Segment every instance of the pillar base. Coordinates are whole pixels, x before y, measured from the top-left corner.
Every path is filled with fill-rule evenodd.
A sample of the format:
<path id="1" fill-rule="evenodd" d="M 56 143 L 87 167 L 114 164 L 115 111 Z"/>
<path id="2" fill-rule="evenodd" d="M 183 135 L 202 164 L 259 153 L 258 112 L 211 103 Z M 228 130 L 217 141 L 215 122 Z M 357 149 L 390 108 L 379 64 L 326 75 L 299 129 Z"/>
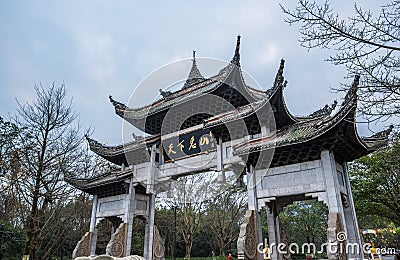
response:
<path id="1" fill-rule="evenodd" d="M 126 244 L 127 232 L 128 224 L 126 223 L 121 223 L 114 234 L 112 236 L 110 241 L 107 246 L 106 250 L 106 254 L 111 256 L 118 257 L 124 257 L 126 254 Z"/>
<path id="2" fill-rule="evenodd" d="M 260 254 L 258 252 L 258 245 L 260 240 L 258 236 L 257 217 L 258 213 L 254 210 L 247 210 L 245 216 L 243 224 L 240 227 L 240 231 L 238 241 L 237 240 L 238 259 L 244 259 L 255 260 L 259 259 Z"/>
<path id="3" fill-rule="evenodd" d="M 90 255 L 91 247 L 92 235 L 94 234 L 91 232 L 86 232 L 85 234 L 77 244 L 73 252 L 72 257 L 74 259 L 77 257 L 86 257 Z"/>

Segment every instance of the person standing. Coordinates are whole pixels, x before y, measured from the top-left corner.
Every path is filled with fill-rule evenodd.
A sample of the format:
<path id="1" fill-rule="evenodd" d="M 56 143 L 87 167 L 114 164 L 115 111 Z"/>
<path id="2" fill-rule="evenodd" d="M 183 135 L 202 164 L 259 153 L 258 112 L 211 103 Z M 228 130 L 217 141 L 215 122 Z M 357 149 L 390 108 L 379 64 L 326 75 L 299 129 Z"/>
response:
<path id="1" fill-rule="evenodd" d="M 268 260 L 272 259 L 270 257 L 270 250 L 268 246 L 268 245 L 267 243 L 264 249 L 264 260 Z"/>

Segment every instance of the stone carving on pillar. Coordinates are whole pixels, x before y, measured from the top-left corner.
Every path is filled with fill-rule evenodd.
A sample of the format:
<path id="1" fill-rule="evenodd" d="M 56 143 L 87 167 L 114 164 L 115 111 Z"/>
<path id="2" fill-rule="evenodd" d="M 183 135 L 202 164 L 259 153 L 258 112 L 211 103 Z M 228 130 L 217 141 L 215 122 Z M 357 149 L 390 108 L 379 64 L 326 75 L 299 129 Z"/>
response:
<path id="1" fill-rule="evenodd" d="M 92 232 L 86 232 L 85 234 L 77 244 L 73 252 L 72 257 L 74 259 L 77 257 L 89 256 L 90 255 L 91 245 L 92 236 Z"/>
<path id="2" fill-rule="evenodd" d="M 153 259 L 158 260 L 164 260 L 165 253 L 165 249 L 164 242 L 161 237 L 158 230 L 157 226 L 154 226 L 154 230 L 153 245 Z"/>
<path id="3" fill-rule="evenodd" d="M 111 256 L 118 257 L 124 257 L 126 254 L 126 242 L 127 236 L 128 224 L 126 223 L 121 223 L 119 227 L 117 228 L 115 232 L 111 237 L 111 239 L 108 244 L 106 248 L 106 254 Z"/>
<path id="4" fill-rule="evenodd" d="M 286 244 L 284 249 L 287 253 L 283 255 L 282 256 L 283 260 L 290 259 L 291 259 L 291 255 L 289 249 L 289 244 L 290 244 L 287 237 L 286 232 L 283 226 L 282 225 L 280 218 L 278 217 L 279 228 L 280 236 L 280 243 Z"/>
<path id="5" fill-rule="evenodd" d="M 337 243 L 336 248 L 332 248 L 333 252 L 329 252 L 329 247 L 328 250 L 328 259 L 332 259 L 347 260 L 348 258 L 346 252 L 346 239 L 347 239 L 342 220 L 340 213 L 329 213 L 328 220 L 328 241 L 332 243 Z"/>
<path id="6" fill-rule="evenodd" d="M 145 260 L 145 258 L 141 256 L 136 255 L 132 255 L 128 257 L 120 258 L 114 257 L 107 255 L 98 255 L 100 256 L 82 257 L 78 257 L 75 259 L 73 260 L 118 260 L 116 259 L 121 260 Z"/>
<path id="7" fill-rule="evenodd" d="M 240 226 L 240 230 L 239 237 L 237 243 L 238 255 L 238 259 L 256 260 L 258 252 L 257 251 L 257 247 L 259 242 L 257 228 L 257 212 L 254 210 L 247 210 L 245 216 L 243 224 Z"/>

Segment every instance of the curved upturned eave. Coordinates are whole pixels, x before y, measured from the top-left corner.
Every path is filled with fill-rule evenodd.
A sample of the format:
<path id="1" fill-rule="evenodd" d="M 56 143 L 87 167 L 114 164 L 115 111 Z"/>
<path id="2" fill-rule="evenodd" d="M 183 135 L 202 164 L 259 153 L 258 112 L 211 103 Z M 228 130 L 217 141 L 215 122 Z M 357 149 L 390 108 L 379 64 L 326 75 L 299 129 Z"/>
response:
<path id="1" fill-rule="evenodd" d="M 259 90 L 246 85 L 243 78 L 240 67 L 239 67 L 235 66 L 226 75 L 222 74 L 217 75 L 185 89 L 178 90 L 178 91 L 151 104 L 140 108 L 131 108 L 123 109 L 115 107 L 116 114 L 125 119 L 133 121 L 134 120 L 144 119 L 148 116 L 167 110 L 174 105 L 186 102 L 205 94 L 207 94 L 217 90 L 217 89 L 225 84 L 230 85 L 228 81 L 233 73 L 239 76 L 239 85 L 234 87 L 239 87 L 238 91 L 241 93 L 246 93 L 254 100 L 258 100 L 266 95 L 266 91 Z M 240 71 L 240 72 L 235 73 L 235 67 L 237 67 Z"/>
<path id="2" fill-rule="evenodd" d="M 219 88 L 229 86 L 236 89 L 249 103 L 259 100 L 265 99 L 266 92 L 247 87 L 242 76 L 241 68 L 232 64 L 229 64 L 224 71 L 220 72 L 217 76 L 211 78 L 211 81 L 205 81 L 174 93 L 151 105 L 138 109 L 115 107 L 116 114 L 138 129 L 149 134 L 158 134 L 158 132 L 147 128 L 147 124 L 150 117 L 158 117 L 154 120 L 162 120 L 164 115 L 171 107 L 189 102 L 206 94 L 217 92 Z M 184 94 L 178 94 L 184 92 Z M 164 103 L 158 103 L 162 101 Z M 232 87 L 232 82 L 234 82 Z"/>
<path id="3" fill-rule="evenodd" d="M 241 144 L 236 145 L 234 152 L 235 154 L 240 155 L 262 150 L 299 144 L 317 139 L 337 126 L 342 122 L 350 127 L 350 131 L 343 137 L 339 136 L 338 138 L 344 141 L 348 147 L 354 151 L 354 149 L 359 149 L 358 155 L 362 156 L 376 150 L 387 142 L 387 137 L 393 127 L 388 130 L 383 131 L 386 138 L 364 138 L 360 137 L 357 131 L 356 123 L 357 92 L 359 81 L 359 76 L 356 76 L 352 85 L 345 97 L 341 107 L 337 113 L 333 116 L 318 117 L 310 118 L 306 120 L 300 120 L 296 123 L 277 132 L 275 136 L 264 137 L 253 140 L 247 141 Z M 295 130 L 300 130 L 304 132 L 308 135 L 307 138 L 300 138 L 296 135 L 292 136 L 290 135 L 295 133 Z M 311 126 L 316 128 L 323 126 L 315 131 L 306 131 L 310 130 Z M 358 146 L 358 148 L 351 147 L 353 145 Z M 312 123 L 316 121 L 320 121 L 317 123 Z M 343 129 L 347 127 L 342 125 Z M 274 141 L 278 140 L 275 144 Z"/>
<path id="4" fill-rule="evenodd" d="M 218 87 L 222 81 L 218 79 L 223 76 L 219 74 L 215 76 L 207 79 L 201 82 L 184 89 L 181 89 L 175 92 L 171 93 L 171 95 L 162 98 L 148 105 L 142 107 L 136 108 L 118 109 L 119 115 L 123 115 L 126 117 L 138 119 L 143 118 L 147 116 L 158 112 L 168 108 L 175 104 L 176 99 L 180 98 L 185 100 L 190 98 L 186 97 L 193 95 L 193 92 L 205 88 L 204 92 L 196 93 L 195 94 L 199 95 L 210 92 Z M 211 85 L 215 83 L 220 83 L 213 86 Z M 206 88 L 209 87 L 209 89 Z"/>
<path id="5" fill-rule="evenodd" d="M 275 89 L 271 95 L 270 99 L 271 105 L 273 108 L 275 107 L 280 110 L 278 111 L 277 112 L 280 119 L 285 120 L 286 123 L 276 127 L 278 128 L 297 123 L 299 120 L 293 115 L 292 115 L 287 107 L 284 96 L 284 92 L 283 90 L 285 86 L 285 85 L 281 84 Z"/>
<path id="6" fill-rule="evenodd" d="M 346 119 L 355 118 L 356 108 L 356 98 L 354 97 L 353 99 L 345 104 L 341 108 L 334 116 L 324 119 L 318 120 L 318 123 L 314 123 L 313 125 L 323 124 L 324 126 L 314 132 L 313 136 L 303 139 L 301 139 L 291 142 L 286 141 L 282 143 L 264 142 L 271 139 L 271 137 L 263 137 L 244 142 L 246 143 L 236 145 L 234 152 L 235 155 L 242 155 L 248 153 L 271 149 L 272 148 L 282 147 L 311 141 L 316 139 L 335 127 L 341 122 Z M 291 131 L 296 128 L 298 129 L 300 125 L 304 124 L 303 128 L 309 126 L 309 122 L 298 122 L 291 127 L 281 130 L 276 133 L 275 138 L 283 135 L 285 131 Z M 249 146 L 249 143 L 256 143 L 260 143 L 257 145 Z M 366 148 L 364 144 L 360 143 L 365 149 Z M 357 139 L 360 139 L 357 134 Z M 349 116 L 350 114 L 350 118 L 346 118 Z"/>
<path id="7" fill-rule="evenodd" d="M 371 136 L 367 137 L 360 137 L 360 142 L 364 143 L 364 144 L 370 151 L 374 151 L 381 148 L 382 147 L 388 145 L 389 141 L 389 136 L 391 133 L 393 129 L 393 125 L 389 125 L 391 126 L 389 128 L 375 134 Z"/>
<path id="8" fill-rule="evenodd" d="M 369 152 L 373 152 L 383 147 L 388 145 L 389 141 L 388 138 L 376 139 L 371 140 L 365 139 L 362 137 L 361 136 L 361 141 L 367 148 Z"/>
<path id="9" fill-rule="evenodd" d="M 363 156 L 376 150 L 388 143 L 388 136 L 391 130 L 385 130 L 384 136 L 379 138 L 370 138 L 360 137 L 357 131 L 356 122 L 356 117 L 357 97 L 356 92 L 357 86 L 354 86 L 348 93 L 341 107 L 335 115 L 327 117 L 317 117 L 306 120 L 302 120 L 286 129 L 277 132 L 275 136 L 264 137 L 247 141 L 234 147 L 234 154 L 239 155 L 248 154 L 264 150 L 281 148 L 315 141 L 332 131 L 337 127 L 347 128 L 344 125 L 338 126 L 343 123 L 350 127 L 350 131 L 343 136 L 337 136 L 350 148 L 357 151 L 356 158 Z M 290 141 L 289 135 L 297 129 L 306 130 L 312 127 L 317 127 L 322 126 L 321 128 L 315 131 L 312 135 L 305 138 L 299 138 L 294 141 Z M 281 137 L 286 137 L 282 143 Z M 279 140 L 277 143 L 273 141 Z"/>
<path id="10" fill-rule="evenodd" d="M 284 108 L 285 114 L 291 120 L 289 124 L 293 124 L 299 122 L 299 120 L 291 114 L 288 110 L 285 102 L 283 96 L 283 86 L 279 86 L 274 89 L 271 89 L 269 94 L 268 91 L 264 91 L 253 89 L 260 93 L 264 93 L 263 99 L 258 100 L 247 105 L 241 107 L 235 110 L 220 114 L 212 117 L 204 121 L 204 127 L 214 126 L 225 123 L 230 122 L 250 116 L 256 113 L 265 106 L 270 106 L 270 102 L 275 98 L 279 100 L 279 104 L 278 105 Z M 277 98 L 277 95 L 279 95 L 283 98 Z M 272 107 L 275 104 L 271 104 Z"/>
<path id="11" fill-rule="evenodd" d="M 115 183 L 121 183 L 126 179 L 132 176 L 132 171 L 129 169 L 125 170 L 118 169 L 110 171 L 91 177 L 84 178 L 75 176 L 66 176 L 64 179 L 66 182 L 78 189 L 93 195 L 95 195 L 94 189 L 101 187 L 105 185 L 112 185 Z"/>
<path id="12" fill-rule="evenodd" d="M 251 87 L 247 86 L 244 79 L 243 74 L 241 67 L 233 64 L 228 64 L 233 68 L 230 68 L 230 72 L 224 80 L 223 84 L 224 83 L 229 86 L 236 89 L 249 103 L 251 103 L 258 100 L 265 99 L 266 93 L 266 91 L 259 90 Z"/>
<path id="13" fill-rule="evenodd" d="M 237 120 L 241 120 L 253 115 L 263 108 L 263 107 L 268 105 L 269 103 L 269 99 L 263 99 L 265 100 L 260 100 L 241 107 L 237 109 L 217 115 L 212 117 L 205 120 L 203 124 L 204 128 L 214 127 L 215 126 L 228 123 Z"/>
<path id="14" fill-rule="evenodd" d="M 142 139 L 144 140 L 130 142 L 126 144 L 122 145 L 110 146 L 104 145 L 92 139 L 87 138 L 89 143 L 90 150 L 98 155 L 111 162 L 117 165 L 123 165 L 128 166 L 128 162 L 126 158 L 126 154 L 133 153 L 137 152 L 138 154 L 146 152 L 147 147 L 160 141 L 160 135 L 157 136 L 152 136 Z M 138 161 L 145 161 L 148 159 L 146 158 L 141 159 L 137 158 Z"/>

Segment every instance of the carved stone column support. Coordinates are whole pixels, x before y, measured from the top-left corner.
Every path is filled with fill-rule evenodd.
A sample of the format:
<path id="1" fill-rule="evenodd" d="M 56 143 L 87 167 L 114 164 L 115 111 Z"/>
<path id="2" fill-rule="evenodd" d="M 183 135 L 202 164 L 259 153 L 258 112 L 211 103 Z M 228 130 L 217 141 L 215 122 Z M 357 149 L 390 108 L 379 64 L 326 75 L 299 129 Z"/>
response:
<path id="1" fill-rule="evenodd" d="M 153 251 L 154 231 L 154 227 L 155 207 L 155 195 L 150 193 L 149 198 L 149 216 L 148 214 L 145 230 L 144 254 L 144 256 L 145 260 L 151 260 L 153 257 Z"/>
<path id="2" fill-rule="evenodd" d="M 285 260 L 291 259 L 291 255 L 289 250 L 289 246 L 290 244 L 288 239 L 287 236 L 285 228 L 284 228 L 280 219 L 278 215 L 279 230 L 280 234 L 280 243 L 286 244 L 285 245 L 285 251 L 287 252 L 286 254 L 282 254 L 282 259 Z"/>
<path id="3" fill-rule="evenodd" d="M 106 254 L 111 256 L 118 257 L 124 257 L 126 252 L 126 241 L 127 237 L 128 225 L 127 223 L 121 223 L 114 234 L 111 237 L 111 239 L 108 244 L 106 248 Z"/>
<path id="4" fill-rule="evenodd" d="M 245 216 L 243 224 L 240 226 L 240 230 L 239 237 L 237 243 L 238 255 L 238 259 L 242 259 L 255 260 L 258 258 L 258 253 L 257 248 L 259 241 L 257 225 L 257 212 L 254 210 L 247 210 Z"/>
<path id="5" fill-rule="evenodd" d="M 154 226 L 154 230 L 153 245 L 153 259 L 156 260 L 164 260 L 165 258 L 165 249 L 164 242 L 161 237 L 158 230 L 157 226 Z"/>
<path id="6" fill-rule="evenodd" d="M 329 213 L 328 218 L 328 230 L 327 234 L 330 245 L 328 244 L 327 252 L 328 254 L 328 259 L 343 260 L 347 260 L 348 258 L 346 251 L 346 239 L 347 239 L 342 220 L 340 213 Z"/>
<path id="7" fill-rule="evenodd" d="M 76 259 L 74 258 L 79 257 L 89 256 L 90 254 L 91 246 L 91 242 L 93 233 L 91 232 L 86 232 L 85 234 L 77 244 L 74 250 L 72 255 L 72 259 Z"/>

